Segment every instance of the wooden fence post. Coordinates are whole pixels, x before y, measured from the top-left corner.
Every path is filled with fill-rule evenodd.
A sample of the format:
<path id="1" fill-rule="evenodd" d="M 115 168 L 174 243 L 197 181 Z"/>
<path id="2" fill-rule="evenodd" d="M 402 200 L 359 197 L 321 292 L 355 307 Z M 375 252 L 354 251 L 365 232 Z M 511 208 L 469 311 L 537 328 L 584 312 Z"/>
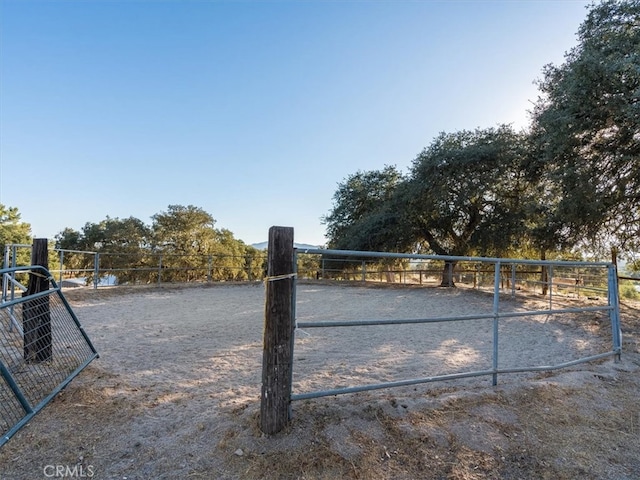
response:
<path id="1" fill-rule="evenodd" d="M 282 430 L 288 424 L 291 398 L 294 323 L 293 314 L 294 264 L 293 227 L 270 227 L 269 233 L 264 336 L 260 426 L 263 433 L 274 434 Z"/>
<path id="2" fill-rule="evenodd" d="M 51 359 L 52 355 L 52 340 L 49 296 L 45 295 L 35 299 L 25 301 L 23 307 L 24 357 L 27 362 L 37 363 Z M 48 269 L 48 242 L 46 238 L 33 240 L 31 256 L 31 264 L 42 266 Z M 42 271 L 30 273 L 27 289 L 22 296 L 28 296 L 49 290 L 49 280 Z"/>

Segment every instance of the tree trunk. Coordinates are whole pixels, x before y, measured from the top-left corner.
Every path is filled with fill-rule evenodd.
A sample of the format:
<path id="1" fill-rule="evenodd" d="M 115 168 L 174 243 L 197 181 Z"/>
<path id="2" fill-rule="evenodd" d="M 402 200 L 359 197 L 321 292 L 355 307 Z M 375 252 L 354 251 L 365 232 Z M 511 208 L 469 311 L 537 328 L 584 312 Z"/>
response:
<path id="1" fill-rule="evenodd" d="M 443 287 L 455 287 L 454 278 L 454 274 L 455 268 L 458 262 L 451 260 L 447 260 L 444 265 L 442 275 L 442 280 L 440 286 Z"/>

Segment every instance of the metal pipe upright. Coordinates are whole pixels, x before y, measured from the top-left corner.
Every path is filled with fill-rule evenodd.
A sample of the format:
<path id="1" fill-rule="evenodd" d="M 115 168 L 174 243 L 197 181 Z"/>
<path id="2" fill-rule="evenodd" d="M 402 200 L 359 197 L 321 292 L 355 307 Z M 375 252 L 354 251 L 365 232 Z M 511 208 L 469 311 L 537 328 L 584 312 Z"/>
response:
<path id="1" fill-rule="evenodd" d="M 493 310 L 493 350 L 492 367 L 494 372 L 492 376 L 492 381 L 493 387 L 497 385 L 498 356 L 499 351 L 498 347 L 499 337 L 499 306 L 500 284 L 500 270 L 501 266 L 499 261 L 495 263 L 494 278 L 494 287 Z"/>
<path id="2" fill-rule="evenodd" d="M 547 282 L 548 280 L 549 296 L 549 310 L 553 309 L 553 278 L 554 276 L 553 265 L 549 265 L 548 272 L 548 277 Z"/>
<path id="3" fill-rule="evenodd" d="M 62 287 L 63 281 L 64 261 L 64 251 L 60 249 L 59 254 L 60 269 L 59 276 L 59 283 Z"/>
<path id="4" fill-rule="evenodd" d="M 93 281 L 94 285 L 94 289 L 97 289 L 99 284 L 99 277 L 100 259 L 100 255 L 99 253 L 95 253 L 94 260 L 94 279 Z"/>
<path id="5" fill-rule="evenodd" d="M 616 353 L 615 360 L 616 362 L 620 361 L 622 344 L 622 337 L 620 323 L 619 290 L 618 285 L 617 268 L 615 264 L 610 264 L 608 271 L 608 305 L 612 307 L 609 313 L 612 331 L 613 348 Z"/>
<path id="6" fill-rule="evenodd" d="M 296 315 L 297 293 L 298 265 L 297 249 L 293 248 L 293 255 L 292 265 L 293 269 L 293 275 L 291 279 L 292 284 L 291 297 L 291 329 L 290 344 L 289 346 L 290 350 L 289 380 L 288 378 L 289 392 L 289 396 L 288 419 L 291 420 L 293 413 L 291 404 L 291 400 L 293 381 L 293 361 L 295 342 L 295 333 L 297 322 Z"/>

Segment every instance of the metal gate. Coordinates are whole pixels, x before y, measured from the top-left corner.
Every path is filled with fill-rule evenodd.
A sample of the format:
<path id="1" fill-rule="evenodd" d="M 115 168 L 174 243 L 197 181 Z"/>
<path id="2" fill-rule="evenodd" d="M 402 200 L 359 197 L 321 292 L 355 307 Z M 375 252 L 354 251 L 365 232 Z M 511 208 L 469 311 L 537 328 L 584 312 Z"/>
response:
<path id="1" fill-rule="evenodd" d="M 438 381 L 481 376 L 491 376 L 493 385 L 497 384 L 498 374 L 544 371 L 554 370 L 609 357 L 620 358 L 622 341 L 620 327 L 617 276 L 615 265 L 607 262 L 545 261 L 514 259 L 425 255 L 315 249 L 307 249 L 293 253 L 296 260 L 299 253 L 340 259 L 343 263 L 355 257 L 357 266 L 363 259 L 396 259 L 439 262 L 450 267 L 449 277 L 453 278 L 453 264 L 461 265 L 467 263 L 474 265 L 471 271 L 488 272 L 488 281 L 480 282 L 474 277 L 474 288 L 482 288 L 481 283 L 486 283 L 485 288 L 493 294 L 487 297 L 488 307 L 487 312 L 470 315 L 403 319 L 376 319 L 346 320 L 336 319 L 321 321 L 295 322 L 295 329 L 356 327 L 385 325 L 422 324 L 484 320 L 492 321 L 492 351 L 489 365 L 483 370 L 459 372 L 420 378 L 310 392 L 290 394 L 289 401 L 300 400 L 393 387 L 406 386 Z M 501 324 L 506 320 L 525 317 L 586 313 L 600 312 L 607 315 L 611 330 L 611 344 L 608 350 L 591 355 L 586 355 L 556 364 L 534 365 L 525 367 L 499 366 L 499 347 L 503 342 L 499 333 Z M 516 288 L 533 292 L 543 282 L 548 302 L 548 308 L 516 311 L 503 310 L 500 296 L 516 297 Z M 604 295 L 605 299 L 598 305 L 571 307 L 554 306 L 554 294 L 559 289 L 574 295 L 588 296 L 592 294 Z M 545 280 L 532 280 L 531 266 L 541 267 Z M 293 291 L 295 316 L 295 280 Z M 535 271 L 534 275 L 537 279 L 541 272 Z M 291 382 L 288 386 L 290 393 L 292 389 Z M 367 277 L 362 273 L 363 282 Z M 290 347 L 293 352 L 293 340 Z"/>
<path id="2" fill-rule="evenodd" d="M 5 443 L 95 358 L 98 354 L 57 284 L 47 269 L 38 266 L 8 268 L 0 270 L 3 292 L 0 308 L 0 447 Z M 27 294 L 23 285 L 29 275 L 48 278 L 51 286 L 48 290 L 39 293 Z"/>

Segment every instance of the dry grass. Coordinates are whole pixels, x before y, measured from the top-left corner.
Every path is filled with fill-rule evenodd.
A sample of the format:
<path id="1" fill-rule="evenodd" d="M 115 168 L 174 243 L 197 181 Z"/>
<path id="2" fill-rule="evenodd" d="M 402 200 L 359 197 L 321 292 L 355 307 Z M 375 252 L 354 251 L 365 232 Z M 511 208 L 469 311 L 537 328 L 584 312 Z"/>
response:
<path id="1" fill-rule="evenodd" d="M 640 304 L 627 303 L 622 306 L 624 343 L 623 360 L 619 365 L 606 361 L 574 370 L 540 374 L 534 379 L 512 380 L 493 388 L 437 386 L 382 391 L 295 403 L 294 419 L 285 431 L 272 437 L 262 436 L 258 428 L 258 400 L 223 409 L 224 422 L 209 421 L 206 411 L 192 421 L 186 436 L 173 432 L 141 431 L 134 430 L 142 418 L 154 418 L 157 405 L 145 392 L 122 382 L 118 376 L 104 370 L 96 361 L 33 421 L 0 450 L 0 479 L 41 479 L 44 464 L 92 465 L 93 478 L 117 479 L 177 478 L 212 479 L 416 479 L 478 480 L 483 479 L 637 479 L 640 468 Z M 125 290 L 105 289 L 95 294 L 80 291 L 67 294 L 72 302 L 126 294 Z M 169 443 L 176 455 L 164 459 L 160 444 Z"/>
<path id="2" fill-rule="evenodd" d="M 640 425 L 639 388 L 637 372 L 631 375 L 622 374 L 614 381 L 603 379 L 596 388 L 567 388 L 545 384 L 513 390 L 457 396 L 445 393 L 435 401 L 436 408 L 407 409 L 398 414 L 393 396 L 370 404 L 334 405 L 311 403 L 297 409 L 297 419 L 282 436 L 292 436 L 305 439 L 291 448 L 270 448 L 267 442 L 257 442 L 263 450 L 255 446 L 241 457 L 229 455 L 227 459 L 234 478 L 263 479 L 414 479 L 418 478 L 460 480 L 493 479 L 633 479 L 640 470 Z M 247 447 L 247 439 L 237 434 L 223 450 L 230 451 Z M 345 434 L 339 439 L 331 437 L 332 425 Z M 348 417 L 354 413 L 361 418 Z"/>
<path id="3" fill-rule="evenodd" d="M 638 304 L 622 304 L 624 347 L 623 361 L 616 367 L 609 361 L 591 367 L 593 372 L 582 372 L 585 384 L 564 381 L 564 372 L 540 374 L 535 380 L 494 390 L 466 391 L 447 387 L 429 391 L 417 404 L 412 393 L 405 397 L 387 393 L 321 401 L 309 401 L 296 407 L 294 420 L 288 430 L 270 439 L 259 438 L 256 412 L 238 417 L 239 431 L 250 429 L 252 439 L 239 434 L 233 436 L 223 450 L 231 452 L 243 449 L 243 456 L 228 454 L 227 459 L 230 477 L 253 479 L 431 479 L 464 480 L 495 479 L 637 479 L 640 466 L 640 309 Z M 291 436 L 300 440 L 292 445 L 280 440 Z"/>

